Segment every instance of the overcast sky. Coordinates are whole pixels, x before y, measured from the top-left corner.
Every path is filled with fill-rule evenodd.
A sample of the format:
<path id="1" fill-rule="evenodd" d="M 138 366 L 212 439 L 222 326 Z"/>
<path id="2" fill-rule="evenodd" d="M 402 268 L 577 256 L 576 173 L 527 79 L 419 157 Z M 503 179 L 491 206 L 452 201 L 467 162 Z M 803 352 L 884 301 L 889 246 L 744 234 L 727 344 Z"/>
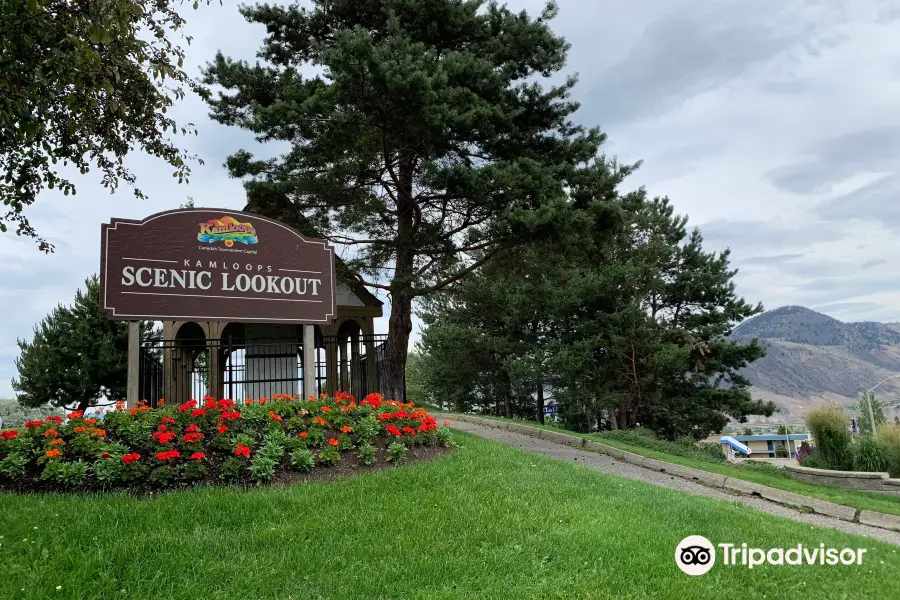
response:
<path id="1" fill-rule="evenodd" d="M 732 249 L 739 290 L 749 301 L 762 301 L 768 310 L 786 304 L 805 305 L 843 320 L 900 320 L 900 275 L 893 265 L 900 252 L 900 56 L 900 6 L 890 1 L 792 0 L 630 0 L 560 0 L 560 15 L 552 27 L 572 44 L 567 71 L 581 76 L 574 96 L 583 104 L 576 120 L 601 127 L 611 136 L 606 150 L 624 161 L 645 160 L 627 187 L 645 186 L 654 195 L 665 195 L 702 230 L 710 249 Z M 30 240 L 0 234 L 0 396 L 10 395 L 18 338 L 31 337 L 32 328 L 55 304 L 70 302 L 78 285 L 99 268 L 100 224 L 113 217 L 140 218 L 194 198 L 197 206 L 244 207 L 242 183 L 229 178 L 222 164 L 229 153 L 256 146 L 251 134 L 212 123 L 202 102 L 190 97 L 174 111 L 178 120 L 195 122 L 200 136 L 179 140 L 207 162 L 196 170 L 189 185 L 177 185 L 163 162 L 137 154 L 129 161 L 150 201 L 137 201 L 126 187 L 112 196 L 91 176 L 76 179 L 79 191 L 73 198 L 46 192 L 28 214 L 34 225 L 57 246 L 54 255 L 40 254 Z M 220 49 L 232 57 L 254 60 L 264 29 L 244 22 L 233 3 L 186 12 L 192 41 L 186 65 L 192 75 Z M 518 0 L 509 6 L 536 11 L 543 2 Z"/>

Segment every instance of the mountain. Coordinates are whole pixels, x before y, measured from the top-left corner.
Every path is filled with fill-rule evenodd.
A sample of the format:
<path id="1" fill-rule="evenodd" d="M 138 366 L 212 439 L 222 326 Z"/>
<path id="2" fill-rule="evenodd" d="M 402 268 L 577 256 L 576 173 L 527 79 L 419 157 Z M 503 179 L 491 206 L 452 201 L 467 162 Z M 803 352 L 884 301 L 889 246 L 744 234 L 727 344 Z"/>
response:
<path id="1" fill-rule="evenodd" d="M 858 402 L 859 393 L 894 375 L 900 375 L 900 323 L 855 322 L 847 323 L 801 306 L 785 306 L 759 315 L 741 324 L 732 331 L 732 338 L 739 342 L 757 338 L 767 348 L 767 356 L 749 365 L 743 372 L 753 384 L 753 396 L 774 401 L 798 419 L 809 408 L 828 402 L 835 402 L 851 410 Z M 887 411 L 891 417 L 900 411 L 900 376 L 879 386 L 875 394 L 892 409 Z"/>

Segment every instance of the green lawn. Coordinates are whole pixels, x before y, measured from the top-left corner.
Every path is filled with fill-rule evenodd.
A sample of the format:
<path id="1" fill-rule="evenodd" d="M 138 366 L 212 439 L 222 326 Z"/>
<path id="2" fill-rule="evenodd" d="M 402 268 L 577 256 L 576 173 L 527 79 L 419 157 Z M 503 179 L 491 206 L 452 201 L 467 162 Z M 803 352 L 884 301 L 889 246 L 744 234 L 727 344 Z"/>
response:
<path id="1" fill-rule="evenodd" d="M 582 437 L 637 454 L 664 461 L 728 476 L 856 508 L 892 514 L 900 515 L 900 498 L 859 491 L 830 487 L 793 480 L 784 472 L 773 467 L 757 469 L 720 462 L 708 461 L 666 453 L 632 444 L 625 443 L 602 435 L 571 432 L 556 427 L 540 425 L 536 423 L 484 415 L 477 416 L 498 421 L 521 424 L 570 434 Z"/>
<path id="2" fill-rule="evenodd" d="M 896 594 L 900 563 L 896 547 L 767 515 L 735 503 L 717 502 L 605 474 L 459 433 L 462 449 L 436 461 L 387 470 L 335 483 L 314 483 L 246 491 L 220 488 L 175 493 L 148 500 L 122 496 L 0 496 L 0 598 L 164 598 L 168 599 L 331 598 L 343 599 L 648 598 L 887 598 Z M 751 569 L 718 565 L 701 577 L 684 576 L 674 563 L 674 546 L 689 534 L 704 535 L 714 543 L 729 542 L 763 548 L 820 545 L 869 549 L 862 566 L 764 566 Z"/>

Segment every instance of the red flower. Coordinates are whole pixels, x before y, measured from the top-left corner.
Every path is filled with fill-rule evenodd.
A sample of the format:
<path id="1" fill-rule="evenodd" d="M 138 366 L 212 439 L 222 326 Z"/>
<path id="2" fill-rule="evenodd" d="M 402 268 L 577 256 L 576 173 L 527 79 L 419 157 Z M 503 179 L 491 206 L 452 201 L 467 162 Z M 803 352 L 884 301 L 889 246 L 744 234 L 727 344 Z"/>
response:
<path id="1" fill-rule="evenodd" d="M 81 433 L 87 431 L 87 428 L 85 427 L 77 427 L 73 429 L 74 433 Z"/>
<path id="2" fill-rule="evenodd" d="M 258 404 L 263 405 L 267 403 L 268 402 L 268 398 L 263 397 L 258 399 Z"/>
<path id="3" fill-rule="evenodd" d="M 209 396 L 204 398 L 204 403 L 203 408 L 208 410 L 217 408 L 217 404 L 215 399 Z"/>
<path id="4" fill-rule="evenodd" d="M 386 425 L 386 431 L 390 434 L 394 436 L 400 436 L 400 431 L 396 426 L 392 425 L 388 425 L 387 427 Z"/>
<path id="5" fill-rule="evenodd" d="M 168 450 L 170 451 L 161 452 L 156 454 L 156 458 L 161 461 L 169 460 L 180 457 L 180 452 L 177 450 Z"/>
<path id="6" fill-rule="evenodd" d="M 172 416 L 163 416 L 160 421 L 161 425 L 165 425 L 168 424 L 172 425 L 176 425 L 176 422 Z"/>
<path id="7" fill-rule="evenodd" d="M 122 460 L 126 465 L 130 465 L 131 463 L 140 459 L 140 455 L 137 453 L 133 453 L 122 456 Z"/>
<path id="8" fill-rule="evenodd" d="M 50 438 L 54 438 L 59 436 L 57 435 L 59 435 L 57 431 L 53 429 L 49 429 L 45 431 L 44 436 L 45 437 Z"/>
<path id="9" fill-rule="evenodd" d="M 33 420 L 25 423 L 25 428 L 28 429 L 37 428 L 41 427 L 44 423 L 44 421 L 40 420 Z"/>
<path id="10" fill-rule="evenodd" d="M 64 420 L 60 417 L 56 415 L 54 415 L 46 417 L 45 421 L 50 422 L 54 422 L 60 424 L 64 422 Z"/>
<path id="11" fill-rule="evenodd" d="M 323 406 L 320 408 L 321 412 L 328 413 L 332 412 L 331 411 L 330 407 L 326 406 Z"/>
<path id="12" fill-rule="evenodd" d="M 234 453 L 237 456 L 241 456 L 248 457 L 250 454 L 250 448 L 247 447 L 240 443 L 238 443 L 237 447 Z"/>
<path id="13" fill-rule="evenodd" d="M 349 433 L 353 431 L 352 427 L 348 425 L 346 425 L 341 428 L 341 432 L 344 433 Z"/>
<path id="14" fill-rule="evenodd" d="M 224 412 L 220 415 L 219 419 L 228 421 L 237 419 L 241 418 L 241 413 L 238 411 L 231 411 L 229 412 Z"/>
<path id="15" fill-rule="evenodd" d="M 415 435 L 416 431 L 416 430 L 411 427 L 407 426 L 406 426 L 402 428 L 403 432 L 408 434 L 411 435 Z"/>
<path id="16" fill-rule="evenodd" d="M 377 408 L 381 406 L 382 402 L 381 395 L 377 393 L 373 393 L 366 396 L 364 400 L 360 402 L 360 405 L 367 404 L 373 408 Z"/>
<path id="17" fill-rule="evenodd" d="M 103 459 L 107 459 L 111 457 L 110 453 L 106 452 L 103 452 L 101 455 L 102 460 Z"/>
<path id="18" fill-rule="evenodd" d="M 190 459 L 193 460 L 201 460 L 205 459 L 205 453 L 203 452 L 196 452 L 192 454 L 191 453 Z"/>
<path id="19" fill-rule="evenodd" d="M 447 420 L 444 420 L 443 424 L 446 426 L 449 426 L 450 424 L 451 423 Z"/>
<path id="20" fill-rule="evenodd" d="M 176 436 L 176 432 L 162 431 L 157 431 L 152 434 L 152 439 L 157 442 L 161 444 L 166 444 L 172 441 Z"/>
<path id="21" fill-rule="evenodd" d="M 77 410 L 67 414 L 67 418 L 72 419 L 78 419 L 83 417 L 85 411 Z"/>
<path id="22" fill-rule="evenodd" d="M 205 416 L 206 412 L 205 410 L 198 408 L 194 410 L 193 410 L 191 414 L 194 418 L 195 417 Z"/>
<path id="23" fill-rule="evenodd" d="M 269 415 L 272 420 L 280 422 L 283 420 L 281 416 L 277 414 L 272 411 L 269 411 Z"/>
<path id="24" fill-rule="evenodd" d="M 11 440 L 19 434 L 19 431 L 15 429 L 11 430 L 5 431 L 0 432 L 0 439 L 7 440 Z"/>
<path id="25" fill-rule="evenodd" d="M 228 431 L 228 427 L 226 425 L 222 424 L 217 428 L 217 429 L 220 434 L 224 434 Z"/>
<path id="26" fill-rule="evenodd" d="M 64 445 L 65 443 L 63 439 L 61 438 L 55 438 L 49 443 L 52 445 Z"/>
<path id="27" fill-rule="evenodd" d="M 324 419 L 321 418 L 321 417 L 317 417 L 314 419 L 314 423 L 318 425 L 323 426 L 326 424 Z"/>
<path id="28" fill-rule="evenodd" d="M 59 450 L 54 448 L 50 450 L 45 453 L 47 457 L 52 458 L 57 457 L 62 455 L 62 452 Z"/>
<path id="29" fill-rule="evenodd" d="M 308 432 L 304 431 L 299 434 L 299 436 L 302 438 L 308 438 Z"/>
<path id="30" fill-rule="evenodd" d="M 166 425 L 161 425 L 158 427 L 158 431 L 163 432 L 168 430 L 168 426 Z"/>
<path id="31" fill-rule="evenodd" d="M 223 399 L 217 402 L 218 409 L 227 410 L 233 409 L 235 405 L 233 401 L 229 399 Z"/>
<path id="32" fill-rule="evenodd" d="M 339 441 L 334 438 L 330 438 L 328 441 L 328 443 L 332 446 L 337 446 L 341 443 Z"/>
<path id="33" fill-rule="evenodd" d="M 84 422 L 85 424 L 90 426 L 95 425 L 98 421 L 98 420 L 94 418 L 89 418 L 91 419 L 85 419 Z"/>
<path id="34" fill-rule="evenodd" d="M 198 403 L 192 399 L 178 406 L 178 409 L 183 412 L 186 412 L 196 407 Z"/>
<path id="35" fill-rule="evenodd" d="M 183 430 L 187 433 L 200 431 L 199 430 L 199 428 L 196 424 L 192 424 L 187 427 Z"/>
<path id="36" fill-rule="evenodd" d="M 183 436 L 183 441 L 187 443 L 192 444 L 196 443 L 200 440 L 205 438 L 204 434 L 197 432 L 189 433 Z"/>

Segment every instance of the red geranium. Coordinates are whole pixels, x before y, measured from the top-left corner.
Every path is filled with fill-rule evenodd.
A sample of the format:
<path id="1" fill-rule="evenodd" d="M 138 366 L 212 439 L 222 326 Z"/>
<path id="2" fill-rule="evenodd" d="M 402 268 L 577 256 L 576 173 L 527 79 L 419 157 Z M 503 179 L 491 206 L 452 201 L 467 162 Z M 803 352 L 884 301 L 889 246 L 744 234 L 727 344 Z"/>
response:
<path id="1" fill-rule="evenodd" d="M 415 435 L 416 431 L 412 427 L 406 426 L 402 428 L 403 432 L 408 434 L 411 435 Z"/>
<path id="2" fill-rule="evenodd" d="M 299 436 L 302 438 L 308 438 L 308 432 L 304 431 L 299 434 Z"/>
<path id="3" fill-rule="evenodd" d="M 44 421 L 40 420 L 33 420 L 25 423 L 25 428 L 28 429 L 37 428 L 41 427 L 44 423 Z"/>
<path id="4" fill-rule="evenodd" d="M 202 409 L 198 408 L 194 410 L 193 410 L 191 414 L 194 417 L 206 416 L 206 411 Z"/>
<path id="5" fill-rule="evenodd" d="M 84 414 L 84 411 L 80 410 L 76 410 L 67 414 L 67 418 L 71 419 L 75 419 L 82 418 Z"/>
<path id="6" fill-rule="evenodd" d="M 196 452 L 192 454 L 191 453 L 190 459 L 193 460 L 201 460 L 205 459 L 205 453 L 203 452 Z"/>
<path id="7" fill-rule="evenodd" d="M 321 426 L 324 426 L 326 423 L 324 419 L 320 417 L 316 417 L 314 420 L 314 423 Z"/>
<path id="8" fill-rule="evenodd" d="M 235 405 L 233 401 L 229 399 L 223 399 L 217 402 L 218 408 L 224 410 L 228 410 L 232 409 Z"/>
<path id="9" fill-rule="evenodd" d="M 165 425 L 168 424 L 172 425 L 176 425 L 176 422 L 172 416 L 163 416 L 160 421 L 161 425 Z"/>
<path id="10" fill-rule="evenodd" d="M 54 422 L 60 424 L 64 422 L 63 418 L 56 415 L 51 415 L 53 416 L 49 416 L 44 419 L 48 422 Z"/>
<path id="11" fill-rule="evenodd" d="M 394 436 L 400 436 L 400 431 L 396 426 L 392 425 L 388 425 L 387 427 L 386 425 L 386 431 L 390 434 Z"/>
<path id="12" fill-rule="evenodd" d="M 187 433 L 200 431 L 199 430 L 199 428 L 196 424 L 192 424 L 187 427 L 183 430 Z"/>
<path id="13" fill-rule="evenodd" d="M 269 415 L 272 420 L 280 422 L 283 420 L 281 416 L 277 414 L 272 411 L 269 411 Z"/>
<path id="14" fill-rule="evenodd" d="M 248 457 L 250 454 L 250 448 L 246 447 L 242 443 L 238 443 L 237 447 L 234 453 L 237 456 L 241 456 Z"/>
<path id="15" fill-rule="evenodd" d="M 196 407 L 198 403 L 192 399 L 178 406 L 178 409 L 183 412 L 186 412 Z"/>
<path id="16" fill-rule="evenodd" d="M 346 425 L 341 428 L 341 432 L 344 433 L 349 433 L 353 431 L 352 427 L 348 425 Z"/>
<path id="17" fill-rule="evenodd" d="M 235 420 L 241 418 L 241 413 L 238 411 L 232 411 L 228 412 L 223 412 L 219 418 L 226 421 Z"/>
<path id="18" fill-rule="evenodd" d="M 166 444 L 172 441 L 176 436 L 176 432 L 162 431 L 157 431 L 152 434 L 152 439 L 157 442 L 161 444 Z"/>
<path id="19" fill-rule="evenodd" d="M 49 429 L 45 431 L 44 436 L 48 438 L 54 438 L 59 436 L 57 435 L 59 435 L 57 431 L 53 429 Z"/>
<path id="20" fill-rule="evenodd" d="M 0 439 L 7 440 L 11 440 L 19 434 L 19 431 L 15 429 L 11 430 L 5 431 L 0 432 Z"/>
<path id="21" fill-rule="evenodd" d="M 194 433 L 189 433 L 183 436 L 183 441 L 187 443 L 192 444 L 196 443 L 200 440 L 205 438 L 204 434 L 197 432 L 192 432 Z"/>
<path id="22" fill-rule="evenodd" d="M 177 450 L 168 450 L 170 451 L 161 452 L 156 454 L 156 458 L 161 461 L 169 460 L 180 457 L 180 452 Z"/>
<path id="23" fill-rule="evenodd" d="M 122 460 L 126 465 L 130 465 L 131 463 L 140 459 L 140 455 L 137 453 L 133 453 L 122 456 Z"/>
<path id="24" fill-rule="evenodd" d="M 334 438 L 329 438 L 328 443 L 333 446 L 337 446 L 341 443 L 339 441 Z"/>
<path id="25" fill-rule="evenodd" d="M 59 450 L 54 448 L 50 450 L 45 453 L 47 457 L 52 458 L 57 457 L 62 455 L 62 452 Z"/>
<path id="26" fill-rule="evenodd" d="M 217 428 L 217 429 L 220 434 L 224 434 L 228 431 L 228 427 L 226 425 L 222 424 Z"/>

